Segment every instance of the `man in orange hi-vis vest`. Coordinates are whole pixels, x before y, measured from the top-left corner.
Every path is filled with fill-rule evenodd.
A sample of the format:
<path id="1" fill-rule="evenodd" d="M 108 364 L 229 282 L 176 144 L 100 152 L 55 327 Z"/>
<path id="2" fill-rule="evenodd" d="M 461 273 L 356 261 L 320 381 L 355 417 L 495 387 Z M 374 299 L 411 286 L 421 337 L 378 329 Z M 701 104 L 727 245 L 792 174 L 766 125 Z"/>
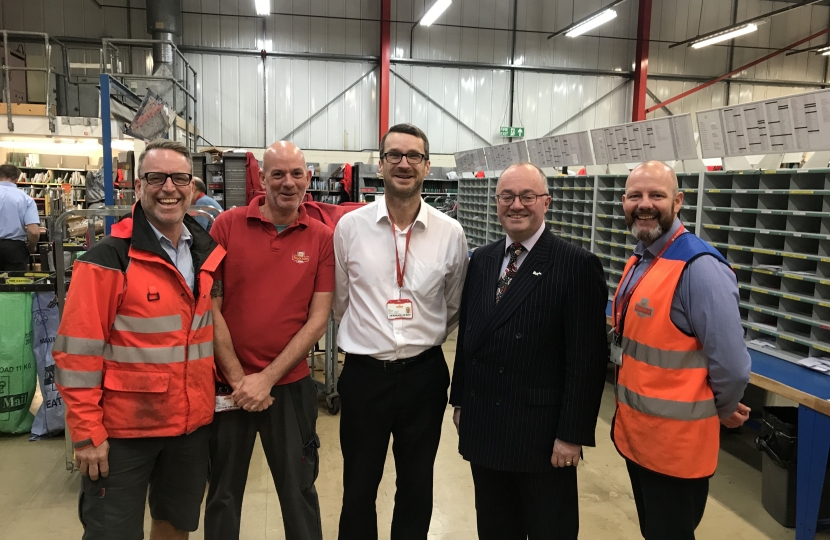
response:
<path id="1" fill-rule="evenodd" d="M 212 301 L 213 274 L 225 253 L 191 216 L 186 215 L 192 195 L 191 154 L 183 144 L 167 140 L 151 141 L 138 159 L 138 177 L 134 182 L 137 200 L 130 215 L 113 226 L 110 234 L 74 263 L 72 280 L 53 351 L 56 366 L 55 379 L 66 407 L 66 420 L 75 450 L 75 461 L 82 475 L 79 516 L 84 528 L 83 540 L 134 540 L 144 538 L 144 514 L 148 493 L 152 524 L 150 538 L 161 540 L 183 540 L 199 526 L 200 507 L 208 478 L 209 434 L 215 403 Z"/>
<path id="2" fill-rule="evenodd" d="M 729 264 L 715 248 L 685 229 L 677 217 L 683 200 L 674 171 L 662 162 L 648 161 L 634 169 L 627 180 L 623 202 L 626 225 L 639 241 L 621 279 L 612 306 L 614 330 L 611 357 L 618 366 L 616 385 L 616 410 L 611 437 L 627 464 L 642 533 L 646 540 L 691 540 L 705 510 L 709 479 L 716 470 L 719 446 L 719 426 L 738 427 L 748 418 L 749 408 L 739 403 L 750 376 L 750 360 L 743 338 L 736 278 Z"/>

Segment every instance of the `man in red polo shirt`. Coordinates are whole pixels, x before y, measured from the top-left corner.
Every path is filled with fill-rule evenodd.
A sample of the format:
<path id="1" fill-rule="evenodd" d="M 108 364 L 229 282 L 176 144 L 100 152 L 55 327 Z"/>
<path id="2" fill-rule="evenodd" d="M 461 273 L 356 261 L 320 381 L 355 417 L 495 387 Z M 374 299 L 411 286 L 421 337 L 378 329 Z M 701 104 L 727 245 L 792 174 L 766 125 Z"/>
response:
<path id="1" fill-rule="evenodd" d="M 317 391 L 305 359 L 313 344 L 324 334 L 331 308 L 334 286 L 333 234 L 330 228 L 308 216 L 301 204 L 311 177 L 302 152 L 290 142 L 278 142 L 267 148 L 260 177 L 266 193 L 257 197 L 246 207 L 237 207 L 218 216 L 210 234 L 228 252 L 216 275 L 212 291 L 215 334 L 215 356 L 222 380 L 217 389 L 217 413 L 211 427 L 211 474 L 205 516 L 205 540 L 238 540 L 243 497 L 253 445 L 259 433 L 280 501 L 287 540 L 322 540 L 319 504 L 314 482 L 318 472 Z"/>

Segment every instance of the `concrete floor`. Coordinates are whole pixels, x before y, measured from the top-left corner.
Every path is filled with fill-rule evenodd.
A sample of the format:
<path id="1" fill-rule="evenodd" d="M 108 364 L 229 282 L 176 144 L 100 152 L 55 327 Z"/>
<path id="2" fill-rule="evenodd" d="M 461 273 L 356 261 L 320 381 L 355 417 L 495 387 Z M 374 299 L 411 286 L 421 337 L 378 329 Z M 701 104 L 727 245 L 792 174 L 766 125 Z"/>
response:
<path id="1" fill-rule="evenodd" d="M 62 439 L 28 442 L 27 437 L 0 438 L 0 521 L 3 538 L 49 540 L 80 539 L 82 531 L 77 515 L 78 474 L 65 471 Z M 607 384 L 597 429 L 598 447 L 586 450 L 579 472 L 581 539 L 640 540 L 635 508 L 625 467 L 609 438 L 609 425 L 613 412 L 613 389 Z M 718 472 L 712 480 L 706 513 L 697 533 L 698 540 L 788 540 L 794 538 L 794 530 L 782 527 L 770 517 L 761 505 L 761 476 L 759 471 L 726 452 L 721 452 Z M 476 538 L 473 486 L 469 466 L 457 453 L 457 437 L 448 407 L 444 420 L 444 431 L 435 466 L 435 505 L 429 539 L 434 540 L 468 540 Z M 241 538 L 247 540 L 284 539 L 279 503 L 261 447 L 258 442 L 251 465 L 243 512 Z M 329 415 L 321 401 L 318 429 L 322 442 L 320 474 L 316 485 L 319 492 L 325 539 L 336 539 L 342 489 L 342 462 L 339 445 L 339 417 Z M 378 520 L 381 539 L 388 539 L 395 491 L 395 469 L 390 450 L 378 498 Z M 450 366 L 454 357 L 455 335 L 443 346 Z M 204 537 L 200 529 L 190 538 L 200 540 Z M 816 539 L 830 540 L 830 534 L 822 533 Z"/>

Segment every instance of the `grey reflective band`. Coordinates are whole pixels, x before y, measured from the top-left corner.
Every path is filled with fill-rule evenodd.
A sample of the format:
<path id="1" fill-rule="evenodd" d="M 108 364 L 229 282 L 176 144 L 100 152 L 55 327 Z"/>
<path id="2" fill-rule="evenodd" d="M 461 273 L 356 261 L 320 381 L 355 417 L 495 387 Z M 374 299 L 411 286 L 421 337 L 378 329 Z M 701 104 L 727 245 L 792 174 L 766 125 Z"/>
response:
<path id="1" fill-rule="evenodd" d="M 717 416 L 717 410 L 713 399 L 694 402 L 682 402 L 644 396 L 633 391 L 618 383 L 617 390 L 618 401 L 644 414 L 657 417 L 685 421 L 701 420 Z"/>
<path id="2" fill-rule="evenodd" d="M 182 322 L 181 315 L 173 315 L 158 317 L 151 317 L 147 318 L 141 317 L 134 317 L 118 314 L 115 318 L 112 329 L 114 330 L 138 333 L 157 333 L 178 331 L 182 329 Z"/>
<path id="3" fill-rule="evenodd" d="M 656 367 L 667 369 L 682 369 L 705 368 L 709 367 L 708 359 L 702 351 L 675 351 L 658 349 L 638 342 L 624 336 L 622 343 L 622 349 L 625 354 L 637 360 Z"/>
<path id="4" fill-rule="evenodd" d="M 68 354 L 81 355 L 101 356 L 104 348 L 105 342 L 101 340 L 83 338 L 71 337 L 61 334 L 57 334 L 53 346 L 53 352 L 64 352 Z"/>
<path id="5" fill-rule="evenodd" d="M 167 347 L 130 347 L 118 346 L 107 344 L 105 348 L 103 356 L 105 360 L 126 363 L 134 363 L 167 364 L 185 361 L 183 346 Z"/>
<path id="6" fill-rule="evenodd" d="M 63 369 L 55 365 L 55 379 L 56 383 L 64 387 L 71 388 L 95 388 L 101 385 L 102 379 L 102 371 L 80 371 Z"/>
<path id="7" fill-rule="evenodd" d="M 213 324 L 213 317 L 212 310 L 207 310 L 202 316 L 195 315 L 192 323 L 191 330 L 194 331 L 208 326 Z"/>
<path id="8" fill-rule="evenodd" d="M 213 341 L 203 342 L 205 343 L 192 344 L 188 346 L 188 360 L 196 360 L 208 357 L 213 356 L 214 352 Z"/>

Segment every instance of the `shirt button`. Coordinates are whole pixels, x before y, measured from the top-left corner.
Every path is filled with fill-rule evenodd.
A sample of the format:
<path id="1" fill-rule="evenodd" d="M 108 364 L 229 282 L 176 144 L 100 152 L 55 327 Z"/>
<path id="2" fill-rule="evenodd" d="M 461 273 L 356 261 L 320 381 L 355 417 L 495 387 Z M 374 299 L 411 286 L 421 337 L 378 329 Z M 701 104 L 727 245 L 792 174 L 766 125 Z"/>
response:
<path id="1" fill-rule="evenodd" d="M 515 336 L 516 339 L 521 339 L 522 335 L 521 333 L 516 333 Z"/>
<path id="2" fill-rule="evenodd" d="M 183 293 L 181 293 L 181 296 L 183 297 L 186 295 Z"/>
<path id="3" fill-rule="evenodd" d="M 474 397 L 475 396 L 475 392 L 473 391 L 470 392 L 470 397 Z"/>
<path id="4" fill-rule="evenodd" d="M 504 367 L 500 367 L 498 371 L 500 374 L 504 372 Z"/>
<path id="5" fill-rule="evenodd" d="M 476 365 L 477 362 L 474 358 L 472 361 L 472 365 Z"/>
<path id="6" fill-rule="evenodd" d="M 500 406 L 501 402 L 500 398 L 499 400 L 498 398 L 496 401 L 496 406 Z"/>

